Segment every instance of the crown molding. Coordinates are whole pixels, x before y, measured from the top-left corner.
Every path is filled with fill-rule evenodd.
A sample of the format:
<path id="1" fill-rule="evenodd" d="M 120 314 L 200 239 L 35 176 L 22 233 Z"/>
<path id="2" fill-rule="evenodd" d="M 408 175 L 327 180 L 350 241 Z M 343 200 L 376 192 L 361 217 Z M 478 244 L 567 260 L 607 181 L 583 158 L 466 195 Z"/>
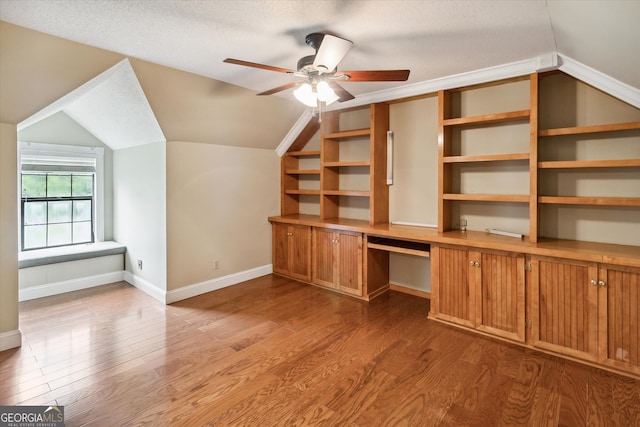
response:
<path id="1" fill-rule="evenodd" d="M 329 109 L 333 110 L 359 106 L 379 102 L 412 97 L 436 92 L 440 90 L 450 89 L 495 81 L 529 74 L 540 70 L 543 65 L 553 61 L 554 53 L 548 54 L 525 60 L 458 74 L 430 80 L 407 85 L 396 88 L 373 92 L 357 96 L 354 100 L 342 103 L 338 106 Z M 545 70 L 552 69 L 546 65 L 544 65 Z"/>
<path id="2" fill-rule="evenodd" d="M 562 54 L 558 54 L 561 60 L 560 70 L 571 76 L 580 80 L 631 105 L 640 109 L 640 89 L 630 86 L 603 73 Z"/>
<path id="3" fill-rule="evenodd" d="M 550 52 L 545 54 L 529 59 L 426 81 L 406 85 L 396 88 L 383 90 L 359 95 L 353 100 L 333 105 L 326 110 L 330 111 L 422 95 L 444 90 L 491 82 L 530 74 L 558 69 L 617 98 L 640 109 L 640 90 L 624 83 L 557 52 Z M 293 126 L 276 150 L 281 157 L 313 117 L 311 112 L 308 108 Z"/>

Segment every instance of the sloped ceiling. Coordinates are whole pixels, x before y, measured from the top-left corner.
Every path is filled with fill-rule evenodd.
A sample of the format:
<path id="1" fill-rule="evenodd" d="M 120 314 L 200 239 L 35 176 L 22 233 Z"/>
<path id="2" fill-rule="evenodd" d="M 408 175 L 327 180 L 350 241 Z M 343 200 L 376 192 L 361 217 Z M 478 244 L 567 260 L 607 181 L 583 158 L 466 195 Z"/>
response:
<path id="1" fill-rule="evenodd" d="M 125 2 L 106 0 L 21 0 L 0 0 L 0 19 L 12 23 L 131 57 L 256 91 L 263 91 L 289 82 L 291 77 L 283 74 L 222 63 L 224 58 L 230 57 L 292 69 L 300 57 L 311 54 L 312 50 L 303 43 L 305 35 L 314 31 L 329 32 L 354 41 L 354 46 L 340 65 L 340 69 L 371 69 L 410 68 L 410 81 L 399 83 L 347 83 L 350 91 L 358 96 L 410 86 L 451 76 L 558 53 L 565 58 L 599 71 L 637 91 L 640 86 L 640 56 L 637 51 L 640 44 L 640 0 L 521 0 L 515 1 L 493 0 L 471 1 L 466 0 L 286 1 L 282 0 L 236 1 L 129 0 Z M 290 90 L 275 97 L 294 103 Z M 291 126 L 296 119 L 290 116 L 280 118 Z M 169 138 L 162 119 L 158 118 L 165 134 Z M 141 78 L 142 89 L 149 95 Z"/>
<path id="2" fill-rule="evenodd" d="M 29 118 L 21 122 L 18 126 L 18 132 L 61 111 L 67 115 L 84 128 L 90 130 L 92 134 L 112 149 L 116 150 L 156 142 L 166 141 L 139 83 L 129 61 L 125 59 L 119 63 Z M 109 118 L 106 124 L 105 117 Z"/>

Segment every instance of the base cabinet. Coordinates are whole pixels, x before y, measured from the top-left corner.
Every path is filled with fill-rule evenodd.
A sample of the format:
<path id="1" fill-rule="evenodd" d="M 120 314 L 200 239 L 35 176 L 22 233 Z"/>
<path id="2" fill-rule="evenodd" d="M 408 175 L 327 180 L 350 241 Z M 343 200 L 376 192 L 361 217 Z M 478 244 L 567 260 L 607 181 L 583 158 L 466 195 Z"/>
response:
<path id="1" fill-rule="evenodd" d="M 598 303 L 597 264 L 576 261 L 532 258 L 531 263 L 531 344 L 535 347 L 552 351 L 583 359 L 596 361 L 598 357 Z"/>
<path id="2" fill-rule="evenodd" d="M 431 248 L 432 268 L 432 295 L 431 316 L 443 320 L 479 330 L 498 336 L 520 342 L 525 341 L 525 294 L 524 255 L 504 252 L 471 250 L 466 248 L 442 246 L 436 246 Z"/>
<path id="3" fill-rule="evenodd" d="M 600 266 L 598 274 L 599 282 L 600 301 L 598 318 L 601 324 L 600 333 L 600 354 L 602 362 L 608 365 L 640 374 L 640 268 L 632 268 L 617 266 Z"/>
<path id="4" fill-rule="evenodd" d="M 273 257 L 273 272 L 289 276 L 304 281 L 310 281 L 311 277 L 311 226 L 294 225 L 274 223 L 272 227 Z"/>
<path id="5" fill-rule="evenodd" d="M 313 267 L 312 282 L 319 285 L 357 296 L 362 296 L 363 282 L 362 276 L 363 268 L 363 238 L 361 233 L 355 233 L 322 228 L 314 228 L 312 237 Z"/>
<path id="6" fill-rule="evenodd" d="M 640 375 L 640 269 L 628 267 L 581 262 L 574 260 L 538 258 L 531 259 L 531 292 L 530 311 L 532 319 L 531 346 L 597 363 Z"/>

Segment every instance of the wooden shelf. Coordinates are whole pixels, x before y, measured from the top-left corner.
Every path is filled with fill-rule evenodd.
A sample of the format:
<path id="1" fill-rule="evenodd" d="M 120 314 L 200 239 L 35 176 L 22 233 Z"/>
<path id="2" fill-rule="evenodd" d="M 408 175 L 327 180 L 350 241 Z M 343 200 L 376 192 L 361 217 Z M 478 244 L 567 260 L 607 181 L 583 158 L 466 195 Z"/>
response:
<path id="1" fill-rule="evenodd" d="M 320 195 L 320 190 L 299 189 L 287 189 L 289 190 L 285 190 L 285 194 L 290 195 Z"/>
<path id="2" fill-rule="evenodd" d="M 368 248 L 382 250 L 388 252 L 392 252 L 412 255 L 426 258 L 430 257 L 430 245 L 427 243 L 378 237 L 370 236 L 367 245 Z"/>
<path id="3" fill-rule="evenodd" d="M 288 175 L 318 175 L 320 174 L 320 170 L 295 169 L 288 169 L 284 172 Z"/>
<path id="4" fill-rule="evenodd" d="M 520 110 L 522 111 L 517 111 L 483 115 L 470 117 L 454 118 L 443 120 L 443 126 L 460 126 L 481 124 L 485 125 L 486 124 L 499 123 L 512 121 L 525 120 L 529 119 L 530 114 L 530 110 Z"/>
<path id="5" fill-rule="evenodd" d="M 609 168 L 632 167 L 636 167 L 640 166 L 640 159 L 626 159 L 622 160 L 595 160 L 573 161 L 547 161 L 538 163 L 538 168 L 543 169 L 557 169 L 580 168 Z"/>
<path id="6" fill-rule="evenodd" d="M 516 161 L 529 160 L 529 153 L 515 153 L 511 154 L 482 155 L 464 156 L 449 156 L 443 157 L 443 163 L 461 163 L 484 162 Z"/>
<path id="7" fill-rule="evenodd" d="M 325 134 L 324 133 L 323 138 L 328 139 L 344 139 L 360 137 L 368 137 L 371 135 L 371 131 L 369 128 L 360 129 L 343 131 L 342 131 Z"/>
<path id="8" fill-rule="evenodd" d="M 368 160 L 361 160 L 359 161 L 342 161 L 328 162 L 324 162 L 323 165 L 325 167 L 340 167 L 361 166 L 370 166 L 370 161 Z"/>
<path id="9" fill-rule="evenodd" d="M 640 198 L 612 197 L 576 197 L 554 196 L 538 196 L 538 203 L 553 204 L 578 205 L 607 206 L 631 206 L 640 207 Z"/>
<path id="10" fill-rule="evenodd" d="M 330 196 L 346 196 L 365 197 L 369 197 L 371 192 L 367 191 L 353 190 L 325 190 L 324 192 L 323 190 L 323 195 Z"/>
<path id="11" fill-rule="evenodd" d="M 285 153 L 286 156 L 295 157 L 303 157 L 320 156 L 320 150 L 314 150 L 310 151 L 294 151 Z"/>
<path id="12" fill-rule="evenodd" d="M 541 130 L 538 133 L 540 137 L 571 135 L 596 133 L 611 132 L 630 130 L 640 130 L 640 122 L 627 122 L 625 123 L 609 124 L 589 126 L 585 126 L 561 128 L 556 128 Z"/>
<path id="13" fill-rule="evenodd" d="M 501 202 L 507 202 L 528 203 L 530 199 L 528 195 L 512 195 L 490 194 L 468 194 L 450 193 L 446 193 L 442 195 L 444 200 L 471 201 Z"/>

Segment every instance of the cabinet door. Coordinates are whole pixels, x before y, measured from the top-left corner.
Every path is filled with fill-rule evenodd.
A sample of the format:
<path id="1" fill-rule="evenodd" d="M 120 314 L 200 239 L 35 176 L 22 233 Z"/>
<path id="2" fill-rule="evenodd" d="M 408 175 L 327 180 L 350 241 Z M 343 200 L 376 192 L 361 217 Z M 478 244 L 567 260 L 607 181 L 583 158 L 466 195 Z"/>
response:
<path id="1" fill-rule="evenodd" d="M 431 254 L 432 258 L 432 303 L 431 311 L 433 316 L 439 319 L 475 328 L 475 306 L 476 300 L 474 291 L 471 287 L 470 275 L 478 270 L 471 270 L 474 266 L 470 264 L 469 251 L 465 249 L 460 249 L 438 246 L 432 248 Z"/>
<path id="2" fill-rule="evenodd" d="M 289 275 L 289 232 L 287 224 L 273 223 L 272 228 L 272 239 L 273 249 L 272 253 L 273 259 L 273 269 L 275 273 Z"/>
<path id="3" fill-rule="evenodd" d="M 476 309 L 476 327 L 481 330 L 499 336 L 521 342 L 525 341 L 525 308 L 524 255 L 508 253 L 471 252 L 471 260 L 475 267 L 480 269 L 480 280 L 477 294 Z"/>
<path id="4" fill-rule="evenodd" d="M 306 281 L 310 281 L 311 233 L 311 228 L 307 226 L 290 225 L 278 223 L 274 223 L 272 227 L 273 253 L 273 269 L 275 273 L 286 275 L 295 278 Z"/>
<path id="5" fill-rule="evenodd" d="M 531 303 L 532 329 L 532 346 L 538 347 L 589 360 L 596 360 L 598 356 L 597 340 L 598 334 L 598 302 L 597 265 L 569 260 L 540 259 L 532 258 L 532 299 Z"/>
<path id="6" fill-rule="evenodd" d="M 640 374 L 640 269 L 615 266 L 600 267 L 599 273 L 600 311 L 600 334 L 599 338 L 601 359 L 607 364 Z"/>
<path id="7" fill-rule="evenodd" d="M 353 233 L 342 232 L 335 233 L 336 245 L 338 253 L 337 256 L 338 261 L 336 266 L 337 270 L 336 275 L 336 288 L 344 292 L 360 296 L 362 295 L 362 270 L 362 251 L 363 239 L 361 233 Z"/>
<path id="8" fill-rule="evenodd" d="M 289 228 L 289 243 L 288 254 L 289 274 L 295 278 L 306 281 L 310 281 L 311 276 L 310 272 L 311 262 L 311 228 L 307 226 L 301 226 L 291 225 Z"/>
<path id="9" fill-rule="evenodd" d="M 313 235 L 313 258 L 312 281 L 319 285 L 331 288 L 335 288 L 334 270 L 335 256 L 335 240 L 333 231 L 329 229 L 319 228 L 314 228 Z"/>

